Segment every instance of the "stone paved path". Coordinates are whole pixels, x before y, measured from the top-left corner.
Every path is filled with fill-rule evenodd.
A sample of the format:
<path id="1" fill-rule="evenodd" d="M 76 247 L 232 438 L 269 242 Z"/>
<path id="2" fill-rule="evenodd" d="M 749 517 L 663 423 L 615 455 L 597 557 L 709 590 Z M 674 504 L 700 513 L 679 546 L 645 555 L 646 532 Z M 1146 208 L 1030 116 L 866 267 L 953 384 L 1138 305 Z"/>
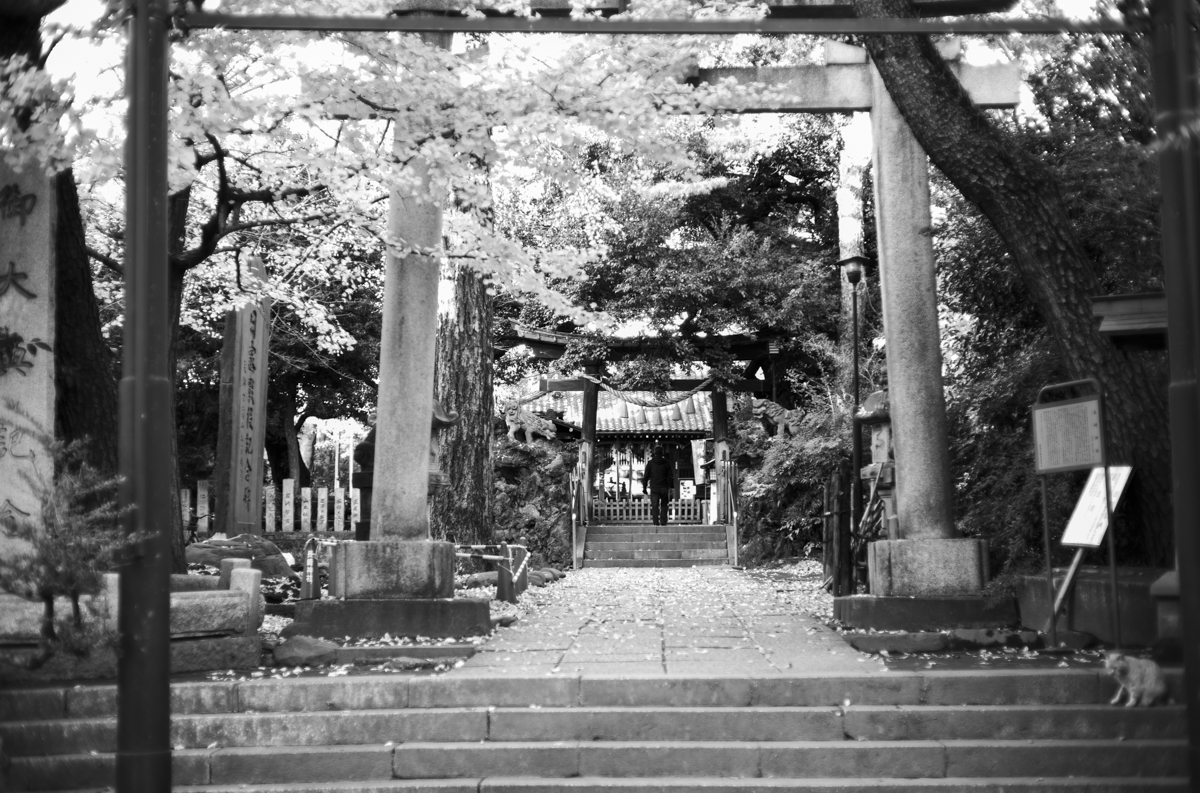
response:
<path id="1" fill-rule="evenodd" d="M 856 651 L 808 612 L 812 609 L 788 587 L 779 585 L 767 577 L 723 567 L 687 568 L 584 568 L 545 588 L 532 588 L 521 597 L 528 611 L 516 625 L 502 630 L 453 675 L 527 674 L 736 675 L 766 676 L 810 672 L 884 672 L 883 662 Z"/>

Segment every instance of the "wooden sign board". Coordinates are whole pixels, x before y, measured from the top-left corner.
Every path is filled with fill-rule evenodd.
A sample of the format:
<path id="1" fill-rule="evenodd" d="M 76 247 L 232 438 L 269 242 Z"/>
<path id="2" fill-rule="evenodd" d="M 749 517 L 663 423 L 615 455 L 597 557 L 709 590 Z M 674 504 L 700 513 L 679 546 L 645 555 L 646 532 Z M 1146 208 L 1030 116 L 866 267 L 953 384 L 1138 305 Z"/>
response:
<path id="1" fill-rule="evenodd" d="M 682 500 L 694 500 L 696 495 L 696 488 L 694 480 L 688 479 L 683 479 L 679 481 L 679 498 Z"/>
<path id="2" fill-rule="evenodd" d="M 1095 548 L 1100 546 L 1108 525 L 1106 496 L 1103 475 L 1104 467 L 1098 467 L 1093 469 L 1078 500 L 1061 541 L 1064 546 L 1085 547 Z M 1108 469 L 1113 510 L 1117 507 L 1132 473 L 1132 466 L 1112 466 Z"/>
<path id="3" fill-rule="evenodd" d="M 1100 400 L 1098 395 L 1033 406 L 1033 424 L 1035 444 L 1035 470 L 1037 475 L 1093 468 L 1104 464 Z"/>

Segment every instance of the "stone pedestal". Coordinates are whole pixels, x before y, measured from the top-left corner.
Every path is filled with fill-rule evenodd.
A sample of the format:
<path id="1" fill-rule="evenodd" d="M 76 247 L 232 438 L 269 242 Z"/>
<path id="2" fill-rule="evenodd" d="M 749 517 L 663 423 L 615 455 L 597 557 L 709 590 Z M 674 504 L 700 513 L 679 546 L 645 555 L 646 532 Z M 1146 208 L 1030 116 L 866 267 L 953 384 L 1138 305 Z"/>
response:
<path id="1" fill-rule="evenodd" d="M 481 599 L 376 599 L 299 601 L 296 605 L 295 620 L 286 630 L 286 635 L 306 635 L 320 638 L 339 639 L 348 636 L 371 638 L 388 634 L 392 636 L 460 637 L 486 634 L 492 629 L 489 603 Z"/>
<path id="2" fill-rule="evenodd" d="M 987 541 L 974 539 L 934 539 L 930 540 L 887 540 L 871 543 L 868 547 L 868 563 L 870 591 L 875 596 L 950 596 L 977 595 L 987 582 Z"/>
<path id="3" fill-rule="evenodd" d="M 453 544 L 441 541 L 419 540 L 415 541 L 385 541 L 347 542 L 334 547 L 330 567 L 330 595 L 340 599 L 359 599 L 451 598 L 453 594 L 455 557 Z"/>

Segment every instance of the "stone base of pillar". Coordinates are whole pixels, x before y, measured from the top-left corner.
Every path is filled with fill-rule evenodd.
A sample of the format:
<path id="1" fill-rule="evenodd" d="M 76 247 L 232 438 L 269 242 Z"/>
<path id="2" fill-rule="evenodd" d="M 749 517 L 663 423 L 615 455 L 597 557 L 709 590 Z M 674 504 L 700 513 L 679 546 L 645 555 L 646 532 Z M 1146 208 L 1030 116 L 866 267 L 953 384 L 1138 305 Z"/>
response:
<path id="1" fill-rule="evenodd" d="M 295 620 L 286 630 L 287 635 L 304 635 L 329 639 L 339 639 L 349 636 L 356 638 L 377 638 L 387 634 L 393 637 L 408 636 L 423 636 L 436 638 L 484 635 L 492 630 L 489 602 L 481 599 L 461 598 L 457 599 L 407 599 L 312 600 L 296 602 Z"/>
<path id="2" fill-rule="evenodd" d="M 978 595 L 987 583 L 987 540 L 967 539 L 926 539 L 922 540 L 888 540 L 873 542 L 868 547 L 868 567 L 870 591 L 874 596 L 929 597 Z"/>
<path id="3" fill-rule="evenodd" d="M 333 548 L 329 570 L 329 592 L 333 597 L 341 599 L 397 600 L 405 599 L 452 599 L 454 591 L 455 546 L 448 542 L 427 540 L 343 542 Z"/>
<path id="4" fill-rule="evenodd" d="M 950 630 L 960 628 L 1016 628 L 1019 623 L 1016 599 L 1011 597 L 988 600 L 981 596 L 935 597 L 886 597 L 870 595 L 857 595 L 834 598 L 834 618 L 856 629 L 873 629 L 881 631 L 906 631 L 913 632 Z"/>

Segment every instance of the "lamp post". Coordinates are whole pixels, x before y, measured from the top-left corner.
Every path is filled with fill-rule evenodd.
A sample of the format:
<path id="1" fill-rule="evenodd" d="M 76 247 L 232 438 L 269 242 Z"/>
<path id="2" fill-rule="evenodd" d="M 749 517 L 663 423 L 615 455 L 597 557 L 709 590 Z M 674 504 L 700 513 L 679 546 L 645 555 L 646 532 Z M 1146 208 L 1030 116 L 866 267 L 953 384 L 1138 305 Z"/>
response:
<path id="1" fill-rule="evenodd" d="M 861 429 L 857 420 L 860 399 L 858 323 L 858 285 L 861 280 L 865 262 L 870 261 L 863 256 L 852 256 L 836 263 L 851 286 L 852 304 L 852 384 L 853 404 L 851 421 L 852 425 L 852 468 L 850 509 L 851 513 L 851 527 L 856 528 L 859 521 L 861 494 L 860 472 L 862 465 L 862 452 Z M 849 582 L 852 590 L 854 586 L 853 572 Z M 841 577 L 835 573 L 835 585 Z M 852 594 L 835 591 L 835 594 Z"/>

